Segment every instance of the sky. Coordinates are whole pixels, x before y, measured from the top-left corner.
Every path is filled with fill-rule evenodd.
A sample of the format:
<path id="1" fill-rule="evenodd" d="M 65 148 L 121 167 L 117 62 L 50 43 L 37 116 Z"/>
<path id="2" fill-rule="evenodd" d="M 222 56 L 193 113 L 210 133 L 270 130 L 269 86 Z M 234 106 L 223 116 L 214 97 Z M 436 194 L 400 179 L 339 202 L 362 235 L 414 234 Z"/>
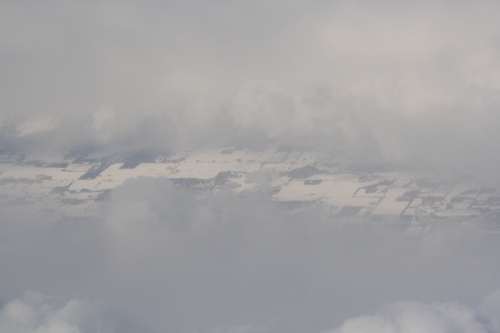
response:
<path id="1" fill-rule="evenodd" d="M 360 159 L 405 163 L 426 170 L 468 174 L 498 181 L 500 106 L 500 4 L 494 1 L 232 1 L 187 1 L 152 1 L 1 1 L 0 6 L 0 149 L 63 151 L 93 147 L 108 152 L 149 149 L 170 152 L 207 145 L 234 146 L 258 149 L 271 143 L 314 146 Z M 293 215 L 258 196 L 238 197 L 229 192 L 194 194 L 162 181 L 141 178 L 118 187 L 105 203 L 105 212 L 91 221 L 60 218 L 18 206 L 0 206 L 0 332 L 183 332 L 232 333 L 269 332 L 500 332 L 500 324 L 500 243 L 476 221 L 439 223 L 424 235 L 411 235 L 394 224 L 367 225 L 361 221 L 328 218 L 318 207 Z"/>

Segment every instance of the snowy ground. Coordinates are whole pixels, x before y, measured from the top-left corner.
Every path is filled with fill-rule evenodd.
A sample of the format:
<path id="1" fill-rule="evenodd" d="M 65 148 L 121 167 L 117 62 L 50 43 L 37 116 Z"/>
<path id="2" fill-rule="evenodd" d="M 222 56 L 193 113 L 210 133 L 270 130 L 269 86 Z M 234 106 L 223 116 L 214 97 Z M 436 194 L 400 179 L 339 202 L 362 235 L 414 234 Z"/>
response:
<path id="1" fill-rule="evenodd" d="M 108 192 L 130 179 L 141 177 L 168 178 L 180 186 L 185 186 L 198 190 L 216 191 L 226 188 L 237 193 L 260 191 L 274 201 L 300 206 L 321 205 L 333 214 L 352 216 L 359 215 L 372 219 L 382 216 L 400 216 L 408 222 L 424 219 L 479 216 L 488 217 L 500 213 L 500 190 L 497 185 L 459 176 L 446 178 L 423 174 L 378 164 L 360 164 L 333 157 L 324 152 L 301 147 L 273 146 L 264 151 L 255 151 L 230 147 L 201 148 L 191 151 L 160 155 L 143 160 L 120 156 L 102 158 L 66 156 L 52 152 L 45 159 L 43 153 L 12 153 L 0 156 L 0 202 L 9 205 L 40 205 L 40 212 L 55 212 L 65 216 L 90 217 L 98 212 L 103 198 Z"/>

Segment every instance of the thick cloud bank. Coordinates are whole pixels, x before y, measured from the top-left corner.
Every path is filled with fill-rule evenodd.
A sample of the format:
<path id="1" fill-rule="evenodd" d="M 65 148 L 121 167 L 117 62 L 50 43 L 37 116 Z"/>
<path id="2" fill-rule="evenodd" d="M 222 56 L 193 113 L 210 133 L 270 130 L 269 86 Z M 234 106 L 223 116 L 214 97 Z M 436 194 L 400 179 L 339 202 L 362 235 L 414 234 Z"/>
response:
<path id="1" fill-rule="evenodd" d="M 1 296 L 7 304 L 28 290 L 70 298 L 99 300 L 121 316 L 115 318 L 124 332 L 319 332 L 339 328 L 342 333 L 367 324 L 376 332 L 381 327 L 394 327 L 394 332 L 413 332 L 403 327 L 420 324 L 439 332 L 448 332 L 459 326 L 466 332 L 493 332 L 499 328 L 498 296 L 500 265 L 498 236 L 487 232 L 481 222 L 465 221 L 434 222 L 423 234 L 411 234 L 405 223 L 397 220 L 372 224 L 362 220 L 331 217 L 318 207 L 292 214 L 270 202 L 259 193 L 242 197 L 228 191 L 196 193 L 178 187 L 165 180 L 142 178 L 126 183 L 113 191 L 104 218 L 93 221 L 64 220 L 56 221 L 29 214 L 26 207 L 2 207 L 0 266 Z M 357 318 L 362 315 L 377 313 L 380 308 L 385 309 L 380 315 Z"/>
<path id="2" fill-rule="evenodd" d="M 499 4 L 493 1 L 416 1 L 372 3 L 367 1 L 303 2 L 268 1 L 234 2 L 170 1 L 166 3 L 67 2 L 2 2 L 0 9 L 1 78 L 0 129 L 2 147 L 73 148 L 90 144 L 113 150 L 130 148 L 171 149 L 196 146 L 203 143 L 228 143 L 253 146 L 270 141 L 326 146 L 363 157 L 374 156 L 400 162 L 496 175 L 494 166 L 500 161 L 496 145 L 498 141 L 500 72 L 499 49 L 500 25 L 498 18 Z"/>
<path id="3" fill-rule="evenodd" d="M 123 304 L 134 303 L 129 310 L 135 312 L 148 305 L 152 306 L 150 323 L 163 316 L 162 324 L 174 331 L 204 330 L 211 327 L 251 325 L 254 331 L 287 332 L 319 331 L 331 326 L 351 314 L 374 310 L 380 306 L 405 299 L 426 302 L 441 302 L 458 301 L 467 304 L 474 304 L 499 287 L 500 262 L 495 254 L 499 247 L 498 240 L 483 233 L 478 225 L 436 225 L 432 231 L 423 235 L 409 235 L 401 225 L 369 225 L 365 222 L 327 217 L 327 213 L 314 209 L 291 216 L 258 196 L 239 198 L 224 192 L 197 197 L 167 183 L 144 179 L 128 183 L 113 194 L 107 222 L 112 256 L 113 273 L 124 277 L 122 283 L 141 281 L 142 286 L 126 285 L 138 291 L 132 295 L 121 294 Z M 450 325 L 462 325 L 451 309 Z M 417 313 L 425 322 L 427 312 Z M 436 318 L 446 318 L 445 312 L 436 314 Z M 497 314 L 490 314 L 491 319 L 498 320 Z"/>

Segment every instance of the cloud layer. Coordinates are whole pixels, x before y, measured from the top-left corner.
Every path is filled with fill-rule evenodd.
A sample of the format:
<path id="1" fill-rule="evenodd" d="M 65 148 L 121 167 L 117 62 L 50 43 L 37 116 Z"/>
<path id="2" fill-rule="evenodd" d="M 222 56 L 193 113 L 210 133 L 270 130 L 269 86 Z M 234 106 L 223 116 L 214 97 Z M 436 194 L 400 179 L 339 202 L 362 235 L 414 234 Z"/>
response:
<path id="1" fill-rule="evenodd" d="M 498 39 L 500 28 L 496 15 L 499 6 L 492 1 L 466 2 L 386 2 L 378 4 L 363 1 L 323 3 L 317 2 L 272 2 L 235 3 L 184 1 L 165 4 L 150 2 L 138 4 L 94 3 L 3 3 L 1 12 L 2 96 L 0 119 L 3 145 L 71 148 L 90 143 L 124 150 L 133 142 L 139 148 L 175 149 L 207 143 L 239 143 L 250 145 L 269 140 L 326 146 L 362 156 L 373 155 L 396 161 L 491 175 L 499 157 L 495 144 L 498 140 L 500 71 Z"/>
<path id="2" fill-rule="evenodd" d="M 396 221 L 374 225 L 362 220 L 332 218 L 318 207 L 298 214 L 291 214 L 269 202 L 261 194 L 240 198 L 229 192 L 195 194 L 164 181 L 144 178 L 128 182 L 114 191 L 107 205 L 105 217 L 92 221 L 30 219 L 25 208 L 2 208 L 0 275 L 3 287 L 1 296 L 7 301 L 31 290 L 58 296 L 97 299 L 121 315 L 141 331 L 210 332 L 239 332 L 322 332 L 338 327 L 346 332 L 354 325 L 382 321 L 390 325 L 399 325 L 400 312 L 417 311 L 415 322 L 428 320 L 433 323 L 433 316 L 447 322 L 458 318 L 445 316 L 437 306 L 427 304 L 457 302 L 473 314 L 483 298 L 499 288 L 500 261 L 496 255 L 500 249 L 497 237 L 487 233 L 480 223 L 452 221 L 434 224 L 425 234 L 409 234 L 406 225 Z M 381 307 L 404 300 L 418 302 L 395 306 L 387 316 L 349 320 L 341 327 L 343 320 L 376 311 Z M 484 317 L 498 326 L 498 312 L 491 311 L 498 303 L 498 297 L 491 296 Z"/>
<path id="3" fill-rule="evenodd" d="M 409 163 L 417 167 L 465 172 L 498 179 L 500 107 L 500 41 L 499 5 L 491 1 L 398 2 L 390 0 L 376 3 L 365 1 L 306 2 L 298 1 L 210 2 L 194 1 L 144 2 L 1 2 L 0 12 L 0 149 L 67 150 L 92 147 L 110 152 L 142 149 L 167 151 L 219 144 L 259 148 L 273 142 L 318 146 L 359 158 Z M 397 332 L 496 332 L 499 328 L 500 246 L 497 238 L 479 221 L 451 220 L 433 224 L 422 234 L 409 234 L 402 221 L 390 220 L 374 225 L 360 219 L 333 218 L 317 207 L 293 215 L 269 202 L 263 193 L 239 197 L 229 192 L 195 194 L 164 181 L 144 178 L 128 182 L 113 191 L 102 216 L 81 220 L 39 213 L 42 203 L 0 206 L 0 331 L 19 332 L 198 332 L 347 332 L 363 330 Z"/>

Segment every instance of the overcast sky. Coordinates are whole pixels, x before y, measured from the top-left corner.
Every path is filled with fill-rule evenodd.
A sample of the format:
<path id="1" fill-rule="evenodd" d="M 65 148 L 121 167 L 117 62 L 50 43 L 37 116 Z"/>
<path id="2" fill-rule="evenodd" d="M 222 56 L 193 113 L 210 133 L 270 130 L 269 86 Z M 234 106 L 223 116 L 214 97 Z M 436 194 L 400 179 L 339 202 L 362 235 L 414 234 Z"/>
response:
<path id="1" fill-rule="evenodd" d="M 467 173 L 498 180 L 500 109 L 500 3 L 493 1 L 365 1 L 0 1 L 0 149 L 67 150 L 92 145 L 111 151 L 149 149 L 172 151 L 208 144 L 258 147 L 271 142 L 299 144 L 325 148 L 363 158 L 408 163 L 417 167 Z M 318 207 L 293 216 L 258 197 L 240 198 L 225 192 L 198 197 L 164 182 L 140 179 L 117 188 L 105 205 L 105 213 L 88 222 L 39 215 L 37 207 L 0 206 L 0 332 L 166 332 L 248 333 L 261 332 L 456 332 L 500 332 L 500 243 L 475 222 L 438 224 L 425 235 L 412 235 L 393 225 L 368 226 L 357 221 L 328 219 Z"/>

